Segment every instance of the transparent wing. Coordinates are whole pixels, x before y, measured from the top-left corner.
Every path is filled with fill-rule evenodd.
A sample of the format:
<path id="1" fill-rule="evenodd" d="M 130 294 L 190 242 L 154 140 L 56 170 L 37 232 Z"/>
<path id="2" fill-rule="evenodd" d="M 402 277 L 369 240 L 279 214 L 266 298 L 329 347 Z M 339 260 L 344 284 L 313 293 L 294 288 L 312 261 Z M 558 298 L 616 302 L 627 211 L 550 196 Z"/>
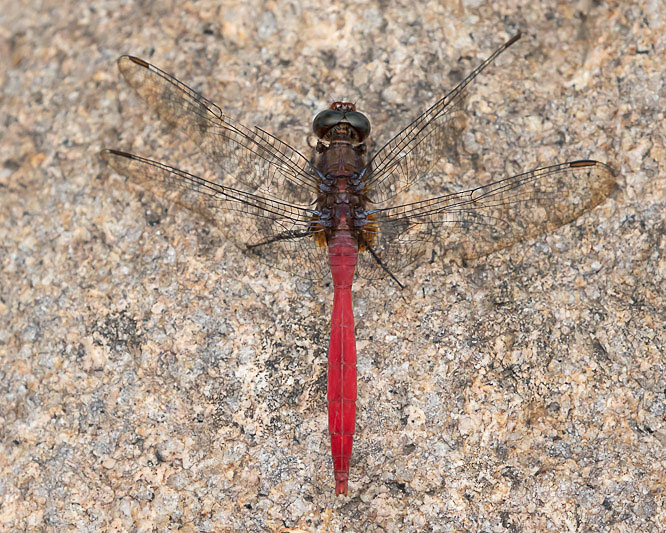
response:
<path id="1" fill-rule="evenodd" d="M 422 176 L 442 157 L 453 144 L 456 133 L 459 128 L 453 127 L 456 121 L 464 116 L 463 105 L 467 87 L 495 58 L 520 38 L 520 33 L 513 37 L 499 48 L 450 92 L 403 129 L 374 155 L 366 168 L 366 181 L 369 200 L 374 203 L 381 203 L 391 198 Z"/>
<path id="2" fill-rule="evenodd" d="M 471 260 L 566 224 L 601 203 L 615 185 L 614 173 L 607 165 L 595 161 L 583 160 L 563 163 L 533 170 L 466 191 L 448 194 L 422 201 L 375 211 L 373 215 L 376 233 L 365 234 L 373 253 L 365 253 L 358 258 L 358 276 L 370 279 L 387 277 L 386 269 L 395 274 L 415 261 L 430 249 L 435 249 L 445 255 Z"/>
<path id="3" fill-rule="evenodd" d="M 278 197 L 284 200 L 300 204 L 308 204 L 313 201 L 318 190 L 318 179 L 308 160 L 292 147 L 257 127 L 251 129 L 230 120 L 220 108 L 177 79 L 141 59 L 129 56 L 121 56 L 118 61 L 119 70 L 127 82 L 158 115 L 166 124 L 183 129 L 219 167 L 227 175 L 233 176 L 238 183 L 265 196 Z"/>
<path id="4" fill-rule="evenodd" d="M 132 154 L 113 150 L 105 150 L 100 154 L 114 169 L 144 188 L 157 192 L 161 196 L 196 212 L 219 227 L 227 237 L 246 253 L 260 261 L 305 278 L 323 279 L 329 273 L 327 249 L 317 244 L 315 238 L 322 229 L 316 223 L 316 213 L 310 209 L 224 186 L 170 166 Z"/>

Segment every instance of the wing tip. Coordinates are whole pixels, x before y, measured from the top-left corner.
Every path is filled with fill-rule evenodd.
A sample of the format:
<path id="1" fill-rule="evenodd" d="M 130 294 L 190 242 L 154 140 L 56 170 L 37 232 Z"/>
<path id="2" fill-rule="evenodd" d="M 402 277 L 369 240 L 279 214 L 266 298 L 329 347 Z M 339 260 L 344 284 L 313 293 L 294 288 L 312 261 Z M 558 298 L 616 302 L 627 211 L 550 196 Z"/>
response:
<path id="1" fill-rule="evenodd" d="M 130 160 L 137 160 L 138 158 L 133 154 L 126 152 L 113 149 L 104 149 L 99 152 L 99 156 L 109 165 L 115 169 L 119 163 L 118 158 L 122 158 Z"/>
<path id="2" fill-rule="evenodd" d="M 101 158 L 102 156 L 105 160 L 109 160 L 111 155 L 112 156 L 119 156 L 127 158 L 134 158 L 132 154 L 126 152 L 113 149 L 104 149 L 100 152 Z"/>
<path id="3" fill-rule="evenodd" d="M 611 176 L 615 177 L 619 174 L 613 167 L 605 163 L 594 160 L 577 160 L 569 162 L 569 167 L 572 168 L 599 167 L 597 168 L 604 170 L 610 174 Z"/>
<path id="4" fill-rule="evenodd" d="M 117 62 L 119 66 L 123 63 L 131 62 L 145 68 L 149 68 L 149 63 L 137 57 L 129 55 L 124 54 L 118 58 Z"/>
<path id="5" fill-rule="evenodd" d="M 598 161 L 590 160 L 578 160 L 574 161 L 571 161 L 569 164 L 570 167 L 575 168 L 584 167 L 595 166 L 600 163 L 596 162 Z"/>
<path id="6" fill-rule="evenodd" d="M 516 34 L 512 37 L 505 43 L 505 47 L 507 47 L 507 48 L 513 44 L 521 38 L 522 34 L 522 33 L 519 29 Z"/>

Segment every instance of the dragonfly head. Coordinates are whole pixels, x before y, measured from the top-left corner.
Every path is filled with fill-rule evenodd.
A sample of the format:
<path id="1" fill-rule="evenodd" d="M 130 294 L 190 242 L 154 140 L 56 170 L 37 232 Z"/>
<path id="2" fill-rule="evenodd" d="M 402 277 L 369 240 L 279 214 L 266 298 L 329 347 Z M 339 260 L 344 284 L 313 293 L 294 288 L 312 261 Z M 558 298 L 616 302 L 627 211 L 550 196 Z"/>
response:
<path id="1" fill-rule="evenodd" d="M 321 140 L 347 139 L 356 142 L 362 142 L 369 136 L 371 128 L 369 120 L 361 113 L 357 111 L 354 103 L 344 102 L 333 102 L 329 109 L 323 111 L 317 114 L 313 122 L 313 130 L 316 136 Z"/>

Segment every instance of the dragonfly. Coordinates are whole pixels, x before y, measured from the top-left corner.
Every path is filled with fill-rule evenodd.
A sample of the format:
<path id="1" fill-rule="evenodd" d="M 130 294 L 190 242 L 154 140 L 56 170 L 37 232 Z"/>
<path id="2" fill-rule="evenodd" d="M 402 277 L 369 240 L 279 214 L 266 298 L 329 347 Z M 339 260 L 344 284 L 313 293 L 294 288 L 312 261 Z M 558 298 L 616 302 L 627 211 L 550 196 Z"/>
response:
<path id="1" fill-rule="evenodd" d="M 467 190 L 450 192 L 442 186 L 441 193 L 423 200 L 400 203 L 400 197 L 415 181 L 425 179 L 450 145 L 456 120 L 467 115 L 465 98 L 473 81 L 503 52 L 521 38 L 519 32 L 501 46 L 451 90 L 372 154 L 368 151 L 371 123 L 351 102 L 336 101 L 315 116 L 312 129 L 317 139 L 310 158 L 260 127 L 247 127 L 229 118 L 221 108 L 169 74 L 139 58 L 125 55 L 118 58 L 118 67 L 125 80 L 165 124 L 182 129 L 216 165 L 216 179 L 206 179 L 158 161 L 115 149 L 102 150 L 101 156 L 115 170 L 133 182 L 201 215 L 207 222 L 217 225 L 245 254 L 278 269 L 321 282 L 333 278 L 333 300 L 327 370 L 328 425 L 336 495 L 347 494 L 356 418 L 356 350 L 352 296 L 354 276 L 371 280 L 388 279 L 403 287 L 396 275 L 425 256 L 435 246 L 465 260 L 474 259 L 564 225 L 602 202 L 614 185 L 614 172 L 604 163 L 591 160 L 568 161 L 531 170 Z"/>

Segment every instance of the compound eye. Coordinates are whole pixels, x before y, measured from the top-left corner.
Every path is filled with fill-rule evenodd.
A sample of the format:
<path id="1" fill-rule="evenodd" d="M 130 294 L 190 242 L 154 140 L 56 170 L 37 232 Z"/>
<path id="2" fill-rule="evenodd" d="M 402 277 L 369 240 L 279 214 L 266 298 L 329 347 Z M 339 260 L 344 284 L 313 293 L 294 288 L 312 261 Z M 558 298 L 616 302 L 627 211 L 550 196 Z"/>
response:
<path id="1" fill-rule="evenodd" d="M 327 132 L 336 125 L 343 119 L 344 115 L 342 111 L 328 109 L 317 114 L 313 122 L 313 131 L 318 138 L 323 139 Z"/>
<path id="2" fill-rule="evenodd" d="M 355 112 L 347 112 L 344 117 L 357 132 L 359 134 L 360 140 L 366 139 L 369 135 L 371 130 L 371 126 L 369 120 L 362 113 L 354 111 Z"/>

